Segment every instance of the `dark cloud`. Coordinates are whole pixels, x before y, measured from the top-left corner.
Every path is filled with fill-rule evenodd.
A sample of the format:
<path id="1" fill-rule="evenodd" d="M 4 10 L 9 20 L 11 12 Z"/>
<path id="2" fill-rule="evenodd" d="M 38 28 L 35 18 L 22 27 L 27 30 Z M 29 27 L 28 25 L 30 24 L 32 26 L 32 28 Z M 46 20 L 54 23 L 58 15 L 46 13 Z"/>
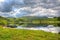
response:
<path id="1" fill-rule="evenodd" d="M 1 4 L 0 7 L 1 5 L 0 10 L 2 12 L 8 12 L 12 11 L 12 6 L 14 6 L 18 5 L 19 6 L 23 4 L 23 1 L 21 0 L 7 0 L 2 3 L 0 3 Z"/>
<path id="2" fill-rule="evenodd" d="M 40 14 L 41 13 L 44 14 L 45 13 L 45 10 L 48 10 L 51 9 L 50 11 L 47 12 L 49 14 L 49 13 L 52 13 L 53 14 L 53 12 L 52 11 L 57 11 L 57 13 L 56 14 L 58 14 L 57 16 L 60 15 L 59 13 L 60 11 L 59 11 L 60 9 L 58 8 L 58 5 L 60 7 L 60 1 L 59 0 L 5 0 L 4 2 L 0 3 L 0 12 L 4 13 L 4 12 L 8 12 L 11 13 L 11 11 L 14 11 L 14 12 L 12 12 L 13 14 L 16 14 L 16 16 L 19 16 L 20 15 L 20 16 L 23 16 L 23 15 L 28 15 L 28 12 L 29 14 L 33 14 L 34 13 L 34 14 L 38 12 Z M 22 11 L 19 11 L 20 8 L 23 8 L 21 9 Z M 17 9 L 17 11 L 14 11 L 15 9 Z M 24 9 L 24 7 L 27 8 L 27 9 Z M 49 16 L 52 16 L 52 15 L 49 15 Z M 19 11 L 19 13 L 17 11 Z M 30 8 L 27 7 L 30 7 Z M 48 15 L 45 15 L 48 16 Z M 15 7 L 13 8 L 13 7 Z M 38 7 L 40 7 L 38 8 Z M 16 8 L 14 9 L 14 8 Z M 31 10 L 33 10 L 31 11 Z M 34 10 L 36 10 L 34 11 Z M 51 11 L 51 10 L 53 10 Z M 39 15 L 37 14 L 37 15 Z M 31 8 L 31 9 L 30 9 Z M 42 8 L 42 9 L 41 8 Z M 22 9 L 23 9 L 23 10 Z M 29 9 L 29 10 L 28 9 Z M 42 9 L 43 9 L 43 10 Z M 41 10 L 42 10 L 42 11 Z M 55 12 L 54 13 L 55 13 Z M 0 14 L 1 15 L 1 14 Z"/>

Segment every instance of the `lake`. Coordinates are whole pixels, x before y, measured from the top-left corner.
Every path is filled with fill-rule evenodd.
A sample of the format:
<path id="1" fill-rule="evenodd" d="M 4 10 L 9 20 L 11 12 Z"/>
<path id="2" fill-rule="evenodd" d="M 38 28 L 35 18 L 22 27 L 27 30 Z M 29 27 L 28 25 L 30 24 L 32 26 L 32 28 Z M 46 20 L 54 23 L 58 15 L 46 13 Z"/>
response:
<path id="1" fill-rule="evenodd" d="M 15 28 L 20 29 L 32 30 L 42 30 L 47 32 L 58 33 L 60 32 L 60 27 L 59 26 L 49 25 L 42 25 L 38 26 L 40 25 L 36 26 L 35 24 L 35 28 L 33 25 L 26 25 L 28 26 L 24 25 L 26 26 L 18 26 Z"/>
<path id="2" fill-rule="evenodd" d="M 10 27 L 12 28 L 20 29 L 33 30 L 42 30 L 48 32 L 56 33 L 60 33 L 60 24 L 36 24 L 30 23 L 27 23 L 20 25 L 12 27 L 14 26 Z"/>

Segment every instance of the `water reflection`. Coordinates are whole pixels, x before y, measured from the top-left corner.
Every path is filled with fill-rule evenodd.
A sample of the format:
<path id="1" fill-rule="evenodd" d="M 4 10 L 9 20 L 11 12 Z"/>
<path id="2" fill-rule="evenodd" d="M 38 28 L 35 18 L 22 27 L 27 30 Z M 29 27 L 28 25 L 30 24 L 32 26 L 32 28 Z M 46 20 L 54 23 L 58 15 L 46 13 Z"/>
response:
<path id="1" fill-rule="evenodd" d="M 47 23 L 37 23 L 39 24 L 35 23 L 20 23 L 20 27 L 22 25 L 24 27 L 35 27 L 39 26 L 40 28 L 40 26 L 47 27 L 49 25 L 54 25 L 56 28 L 56 26 L 60 26 L 60 23 L 49 23 L 51 24 Z"/>
<path id="2" fill-rule="evenodd" d="M 42 30 L 48 32 L 56 33 L 60 33 L 60 24 L 34 24 L 30 23 L 27 23 L 23 24 L 19 26 L 14 25 L 14 26 L 9 25 L 8 28 L 10 26 L 12 29 L 13 27 L 17 29 L 21 29 L 32 30 Z"/>
<path id="3" fill-rule="evenodd" d="M 53 25 L 49 25 L 45 27 L 42 26 L 38 27 L 40 26 L 34 27 L 26 27 L 18 26 L 17 29 L 22 29 L 33 30 L 42 30 L 47 32 L 58 33 L 60 32 L 60 27 L 56 26 L 56 27 Z"/>

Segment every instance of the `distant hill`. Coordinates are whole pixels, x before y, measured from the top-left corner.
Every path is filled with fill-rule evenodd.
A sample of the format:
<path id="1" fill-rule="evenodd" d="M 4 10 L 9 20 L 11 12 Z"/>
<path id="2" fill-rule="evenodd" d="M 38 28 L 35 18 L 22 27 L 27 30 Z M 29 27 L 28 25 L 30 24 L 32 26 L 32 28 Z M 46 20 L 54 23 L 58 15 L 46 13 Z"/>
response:
<path id="1" fill-rule="evenodd" d="M 33 16 L 25 16 L 20 18 L 29 19 L 44 19 L 49 17 L 45 17 Z"/>

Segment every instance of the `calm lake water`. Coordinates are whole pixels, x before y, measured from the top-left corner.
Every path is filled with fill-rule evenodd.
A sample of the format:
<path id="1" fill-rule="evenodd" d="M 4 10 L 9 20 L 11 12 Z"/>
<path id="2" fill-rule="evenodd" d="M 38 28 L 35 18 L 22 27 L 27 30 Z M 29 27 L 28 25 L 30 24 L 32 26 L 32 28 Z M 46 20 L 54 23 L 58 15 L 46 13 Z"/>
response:
<path id="1" fill-rule="evenodd" d="M 47 25 L 41 26 L 43 25 L 39 26 L 34 26 L 36 27 L 29 25 L 32 27 L 29 27 L 17 26 L 17 29 L 21 29 L 32 30 L 42 30 L 47 32 L 58 33 L 60 32 L 60 27 L 58 26 L 51 25 Z"/>
<path id="2" fill-rule="evenodd" d="M 15 27 L 15 26 L 13 27 L 17 29 L 21 29 L 32 30 L 42 30 L 48 32 L 56 33 L 60 33 L 60 25 L 58 24 L 33 24 L 31 23 L 29 24 L 26 23 Z"/>

